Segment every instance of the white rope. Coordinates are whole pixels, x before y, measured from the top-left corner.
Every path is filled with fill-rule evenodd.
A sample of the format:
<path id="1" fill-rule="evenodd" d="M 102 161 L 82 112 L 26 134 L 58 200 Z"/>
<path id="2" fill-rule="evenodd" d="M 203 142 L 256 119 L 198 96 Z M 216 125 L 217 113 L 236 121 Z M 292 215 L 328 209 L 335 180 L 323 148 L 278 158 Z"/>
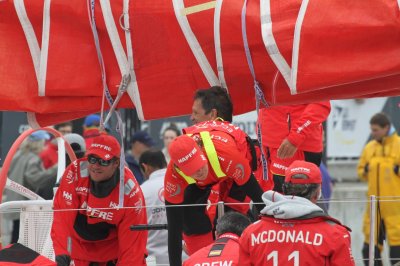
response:
<path id="1" fill-rule="evenodd" d="M 128 83 L 127 92 L 135 106 L 139 119 L 144 120 L 144 116 L 139 90 L 134 71 L 132 45 L 127 46 L 128 50 L 127 54 L 131 57 L 129 62 L 121 42 L 112 12 L 110 2 L 109 0 L 100 0 L 101 7 L 103 14 L 107 31 L 115 54 L 122 77 L 129 75 L 131 75 L 130 82 Z M 131 42 L 131 36 L 129 26 L 129 1 L 124 1 L 124 17 L 125 28 L 129 29 L 128 35 L 125 30 L 126 42 Z"/>

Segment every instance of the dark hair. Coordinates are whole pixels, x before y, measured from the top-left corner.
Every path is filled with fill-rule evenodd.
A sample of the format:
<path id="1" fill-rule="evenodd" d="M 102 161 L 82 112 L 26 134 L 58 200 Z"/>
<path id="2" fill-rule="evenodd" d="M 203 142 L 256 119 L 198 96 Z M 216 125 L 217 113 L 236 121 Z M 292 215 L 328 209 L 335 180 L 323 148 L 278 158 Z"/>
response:
<path id="1" fill-rule="evenodd" d="M 216 109 L 217 113 L 217 116 L 221 118 L 225 121 L 232 122 L 233 105 L 230 97 L 226 89 L 219 86 L 213 86 L 212 88 L 206 89 L 197 90 L 194 96 L 194 100 L 200 99 L 202 106 L 207 114 L 211 112 L 212 109 Z"/>
<path id="2" fill-rule="evenodd" d="M 58 130 L 63 127 L 70 126 L 72 127 L 73 126 L 72 122 L 68 121 L 70 122 L 65 122 L 54 125 L 54 129 Z"/>
<path id="3" fill-rule="evenodd" d="M 311 200 L 312 196 L 316 193 L 321 185 L 319 184 L 296 184 L 288 182 L 283 184 L 283 192 L 285 195 L 289 195 L 302 197 Z"/>
<path id="4" fill-rule="evenodd" d="M 390 126 L 391 123 L 389 118 L 385 113 L 379 112 L 381 113 L 377 113 L 371 117 L 370 121 L 370 125 L 378 125 L 383 128 L 387 126 Z"/>
<path id="5" fill-rule="evenodd" d="M 216 227 L 216 231 L 218 235 L 221 235 L 225 233 L 233 233 L 239 236 L 241 236 L 241 235 L 245 228 L 251 224 L 251 223 L 248 217 L 240 213 L 235 212 L 231 211 L 226 213 L 221 217 L 218 219 Z"/>
<path id="6" fill-rule="evenodd" d="M 139 164 L 142 169 L 143 167 L 142 165 L 143 163 L 151 166 L 157 169 L 162 169 L 166 167 L 167 165 L 165 157 L 161 150 L 151 149 L 146 151 L 140 156 L 139 160 Z"/>
<path id="7" fill-rule="evenodd" d="M 174 124 L 176 123 L 170 123 L 170 125 L 166 128 L 164 130 L 162 134 L 163 137 L 165 133 L 165 132 L 169 130 L 172 131 L 174 131 L 178 137 L 179 136 L 181 135 L 180 129 L 179 131 L 178 127 Z"/>

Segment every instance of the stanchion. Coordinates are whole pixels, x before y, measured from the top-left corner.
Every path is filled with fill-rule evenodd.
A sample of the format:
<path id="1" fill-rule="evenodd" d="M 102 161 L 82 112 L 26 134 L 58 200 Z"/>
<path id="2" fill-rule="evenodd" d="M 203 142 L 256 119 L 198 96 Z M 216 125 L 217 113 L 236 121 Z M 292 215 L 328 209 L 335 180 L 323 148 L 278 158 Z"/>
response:
<path id="1" fill-rule="evenodd" d="M 370 230 L 369 249 L 369 266 L 374 266 L 375 258 L 375 238 L 376 210 L 376 197 L 375 195 L 371 195 L 370 198 Z"/>
<path id="2" fill-rule="evenodd" d="M 217 205 L 218 217 L 219 218 L 223 216 L 224 214 L 224 203 L 223 201 L 219 201 Z"/>

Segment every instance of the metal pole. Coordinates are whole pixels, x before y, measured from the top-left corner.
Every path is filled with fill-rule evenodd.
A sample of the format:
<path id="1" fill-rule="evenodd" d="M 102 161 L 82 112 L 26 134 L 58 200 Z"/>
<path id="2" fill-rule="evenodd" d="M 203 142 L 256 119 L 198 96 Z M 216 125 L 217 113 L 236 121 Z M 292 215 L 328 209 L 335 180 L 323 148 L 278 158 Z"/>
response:
<path id="1" fill-rule="evenodd" d="M 369 249 L 369 266 L 374 266 L 375 254 L 375 237 L 376 217 L 376 197 L 375 195 L 371 195 L 370 198 L 370 230 Z"/>
<path id="2" fill-rule="evenodd" d="M 218 217 L 219 218 L 223 216 L 224 214 L 224 203 L 223 201 L 219 201 L 217 205 Z"/>

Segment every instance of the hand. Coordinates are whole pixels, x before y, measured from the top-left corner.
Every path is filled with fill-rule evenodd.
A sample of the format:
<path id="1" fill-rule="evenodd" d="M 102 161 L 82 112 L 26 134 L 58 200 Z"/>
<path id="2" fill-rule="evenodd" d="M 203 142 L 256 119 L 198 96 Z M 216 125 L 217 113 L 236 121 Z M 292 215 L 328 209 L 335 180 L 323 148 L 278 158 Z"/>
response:
<path id="1" fill-rule="evenodd" d="M 369 170 L 369 164 L 367 163 L 364 167 L 364 175 L 368 174 Z"/>
<path id="2" fill-rule="evenodd" d="M 71 260 L 70 256 L 68 255 L 57 255 L 55 258 L 55 260 L 57 264 L 57 266 L 70 266 Z"/>
<path id="3" fill-rule="evenodd" d="M 295 146 L 286 139 L 284 139 L 281 144 L 279 148 L 278 147 L 277 157 L 282 159 L 289 158 L 293 157 L 293 156 L 297 150 L 297 147 Z"/>

